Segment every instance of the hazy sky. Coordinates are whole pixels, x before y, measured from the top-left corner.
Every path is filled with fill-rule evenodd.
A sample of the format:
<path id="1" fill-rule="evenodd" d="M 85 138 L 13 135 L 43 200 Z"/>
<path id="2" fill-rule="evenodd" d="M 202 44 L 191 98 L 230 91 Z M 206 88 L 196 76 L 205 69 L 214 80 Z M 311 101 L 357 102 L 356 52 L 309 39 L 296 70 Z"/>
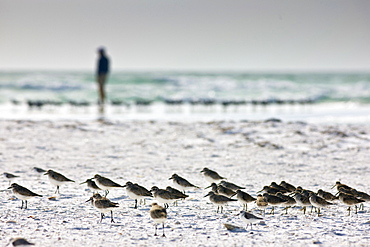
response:
<path id="1" fill-rule="evenodd" d="M 96 48 L 102 45 L 106 47 L 112 61 L 112 69 L 220 69 L 259 70 L 370 70 L 370 0 L 192 0 L 0 0 L 0 69 L 94 69 L 96 61 Z"/>

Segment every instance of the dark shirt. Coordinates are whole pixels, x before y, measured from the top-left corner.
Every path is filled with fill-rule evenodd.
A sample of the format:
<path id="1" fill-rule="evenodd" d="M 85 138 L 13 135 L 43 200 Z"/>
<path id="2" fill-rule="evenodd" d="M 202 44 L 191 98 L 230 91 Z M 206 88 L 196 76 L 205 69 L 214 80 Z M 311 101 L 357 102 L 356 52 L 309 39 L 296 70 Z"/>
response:
<path id="1" fill-rule="evenodd" d="M 109 61 L 107 57 L 105 56 L 101 56 L 98 61 L 97 73 L 100 74 L 107 74 L 109 71 Z"/>

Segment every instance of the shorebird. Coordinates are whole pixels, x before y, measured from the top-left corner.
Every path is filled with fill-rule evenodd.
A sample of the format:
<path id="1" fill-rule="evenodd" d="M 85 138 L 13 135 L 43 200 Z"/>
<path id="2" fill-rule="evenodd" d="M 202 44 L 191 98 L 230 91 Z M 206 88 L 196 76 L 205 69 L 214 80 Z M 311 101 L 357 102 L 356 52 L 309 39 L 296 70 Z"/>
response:
<path id="1" fill-rule="evenodd" d="M 185 199 L 190 196 L 188 195 L 187 195 L 180 191 L 176 189 L 171 187 L 172 186 L 168 186 L 167 185 L 166 190 L 170 192 L 174 198 L 179 199 Z"/>
<path id="2" fill-rule="evenodd" d="M 134 208 L 137 209 L 138 207 L 138 199 L 144 199 L 148 197 L 153 197 L 152 193 L 144 187 L 137 184 L 133 184 L 132 182 L 128 181 L 123 187 L 127 188 L 126 189 L 127 194 L 130 198 L 135 200 L 135 204 Z"/>
<path id="3" fill-rule="evenodd" d="M 47 172 L 47 171 L 41 168 L 37 167 L 33 167 L 33 170 L 37 172 L 38 173 L 42 174 Z"/>
<path id="4" fill-rule="evenodd" d="M 3 174 L 5 178 L 6 178 L 9 180 L 9 184 L 10 186 L 11 182 L 15 179 L 20 177 L 16 175 L 10 173 L 4 172 Z"/>
<path id="5" fill-rule="evenodd" d="M 111 201 L 105 197 L 102 197 L 99 193 L 95 193 L 89 200 L 85 201 L 87 202 L 91 201 L 93 206 L 96 207 L 101 214 L 101 217 L 100 222 L 101 222 L 105 215 L 104 214 L 110 211 L 111 213 L 111 223 L 115 222 L 114 221 L 113 216 L 113 209 L 119 207 L 119 203 L 116 203 Z"/>
<path id="6" fill-rule="evenodd" d="M 105 196 L 107 196 L 109 192 L 109 189 L 116 188 L 125 187 L 115 182 L 110 179 L 97 174 L 91 179 L 94 179 L 98 187 L 104 190 L 105 190 Z"/>
<path id="7" fill-rule="evenodd" d="M 241 220 L 247 224 L 247 228 L 250 223 L 251 229 L 252 231 L 252 223 L 263 220 L 263 218 L 258 217 L 252 214 L 245 211 L 241 211 L 238 215 L 240 215 Z"/>
<path id="8" fill-rule="evenodd" d="M 281 181 L 280 186 L 284 187 L 288 192 L 294 192 L 296 189 L 296 187 L 291 184 L 288 183 L 284 181 Z"/>
<path id="9" fill-rule="evenodd" d="M 93 191 L 93 193 L 97 192 L 101 190 L 103 190 L 97 186 L 95 182 L 91 179 L 88 179 L 84 182 L 80 183 L 80 185 L 84 184 L 86 183 L 88 188 Z"/>
<path id="10" fill-rule="evenodd" d="M 181 177 L 176 174 L 174 174 L 168 179 L 171 180 L 172 178 L 173 182 L 173 186 L 176 188 L 185 192 L 188 189 L 199 189 L 200 187 L 194 185 L 187 180 Z"/>
<path id="11" fill-rule="evenodd" d="M 162 237 L 165 237 L 164 228 L 164 223 L 167 219 L 167 214 L 166 209 L 160 206 L 156 203 L 153 203 L 151 208 L 150 211 L 150 216 L 153 220 L 155 223 L 155 232 L 154 236 L 157 236 L 157 224 L 163 223 L 162 224 L 163 233 Z"/>
<path id="12" fill-rule="evenodd" d="M 44 175 L 48 175 L 48 178 L 49 180 L 52 184 L 57 186 L 57 188 L 55 192 L 55 194 L 59 193 L 59 189 L 60 185 L 61 185 L 68 182 L 76 182 L 72 180 L 59 173 L 52 170 L 48 170 Z"/>
<path id="13" fill-rule="evenodd" d="M 344 192 L 339 192 L 339 194 L 338 196 L 340 201 L 345 204 L 349 206 L 347 210 L 349 211 L 348 216 L 350 215 L 351 206 L 355 205 L 355 213 L 357 214 L 357 204 L 365 202 L 364 200 L 356 198 L 356 197 L 350 194 L 342 193 Z"/>
<path id="14" fill-rule="evenodd" d="M 243 205 L 243 209 L 247 210 L 247 204 L 251 202 L 256 201 L 257 199 L 253 197 L 249 194 L 245 192 L 244 192 L 239 189 L 239 190 L 236 191 L 237 195 L 237 197 L 236 195 L 238 201 Z"/>
<path id="15" fill-rule="evenodd" d="M 170 192 L 166 190 L 160 189 L 156 186 L 153 186 L 150 191 L 151 192 L 152 192 L 154 197 L 158 202 L 163 203 L 164 203 L 165 208 L 167 208 L 169 207 L 169 203 L 174 202 L 177 198 Z"/>
<path id="16" fill-rule="evenodd" d="M 302 206 L 302 209 L 305 215 L 306 209 L 307 206 L 312 206 L 312 204 L 310 202 L 308 195 L 304 194 L 306 193 L 302 193 L 298 191 L 296 192 L 295 192 L 294 196 L 293 196 L 296 201 L 296 203 L 300 206 Z"/>
<path id="17" fill-rule="evenodd" d="M 274 188 L 278 190 L 279 190 L 279 192 L 283 193 L 283 194 L 288 192 L 288 190 L 284 187 L 280 185 L 279 186 L 276 182 L 272 182 L 269 187 Z"/>
<path id="18" fill-rule="evenodd" d="M 265 210 L 268 205 L 268 203 L 266 199 L 260 194 L 258 194 L 257 197 L 256 204 L 258 208 L 262 211 L 263 211 L 263 215 L 265 215 Z"/>
<path id="19" fill-rule="evenodd" d="M 279 192 L 275 195 L 283 199 L 284 200 L 285 200 L 287 201 L 282 204 L 286 206 L 284 209 L 286 210 L 286 215 L 288 210 L 288 209 L 292 207 L 292 206 L 296 204 L 296 200 L 292 197 L 287 195 L 285 195 L 280 192 Z"/>
<path id="20" fill-rule="evenodd" d="M 358 191 L 354 189 L 351 190 L 352 194 L 353 194 L 359 199 L 366 201 L 364 202 L 369 202 L 370 200 L 370 195 L 364 192 Z M 364 206 L 362 202 L 359 207 L 359 210 L 363 210 L 364 208 Z"/>
<path id="21" fill-rule="evenodd" d="M 220 213 L 224 212 L 223 211 L 223 206 L 232 201 L 237 201 L 236 199 L 232 199 L 228 197 L 222 195 L 218 195 L 216 194 L 212 191 L 210 191 L 205 197 L 209 196 L 211 202 L 216 205 L 218 206 L 217 208 L 217 212 L 218 214 L 220 208 Z"/>
<path id="22" fill-rule="evenodd" d="M 274 214 L 275 206 L 281 205 L 282 204 L 286 202 L 288 200 L 282 199 L 282 198 L 268 193 L 264 193 L 263 196 L 266 200 L 268 204 L 272 206 L 272 210 L 271 210 L 270 214 Z"/>
<path id="23" fill-rule="evenodd" d="M 16 183 L 12 183 L 10 187 L 7 189 L 12 189 L 13 194 L 19 199 L 23 200 L 22 201 L 21 209 L 23 209 L 24 203 L 25 205 L 24 209 L 27 209 L 27 200 L 34 197 L 42 197 L 42 195 L 37 194 L 24 187 L 19 185 Z"/>
<path id="24" fill-rule="evenodd" d="M 329 192 L 325 191 L 324 191 L 321 189 L 319 189 L 317 193 L 317 195 L 321 197 L 326 200 L 331 201 L 337 200 L 338 198 L 336 196 Z"/>
<path id="25" fill-rule="evenodd" d="M 225 187 L 221 185 L 218 185 L 217 188 L 218 194 L 223 195 L 228 197 L 232 197 L 237 194 L 236 193 L 235 191 Z"/>
<path id="26" fill-rule="evenodd" d="M 342 182 L 337 181 L 333 187 L 332 186 L 332 190 L 335 186 L 339 192 L 341 188 L 346 189 L 344 190 L 349 190 L 353 189 L 351 187 L 341 183 Z"/>
<path id="27" fill-rule="evenodd" d="M 209 182 L 212 183 L 216 183 L 220 181 L 220 180 L 227 179 L 221 176 L 216 172 L 207 168 L 202 168 L 204 169 L 200 172 L 204 174 L 204 178 Z"/>
<path id="28" fill-rule="evenodd" d="M 309 194 L 309 200 L 312 205 L 318 209 L 318 217 L 320 214 L 320 209 L 323 208 L 327 207 L 334 204 L 327 201 L 323 198 L 316 195 L 316 194 L 312 192 L 310 193 Z"/>
<path id="29" fill-rule="evenodd" d="M 234 191 L 241 190 L 241 189 L 245 189 L 245 187 L 239 186 L 233 183 L 225 181 L 221 181 L 219 185 L 221 185 L 225 187 Z"/>
<path id="30" fill-rule="evenodd" d="M 275 194 L 282 191 L 279 190 L 279 189 L 268 186 L 264 186 L 262 190 L 261 190 L 256 193 L 259 193 L 263 191 L 266 193 L 271 194 Z"/>
<path id="31" fill-rule="evenodd" d="M 10 241 L 13 247 L 14 246 L 21 246 L 34 245 L 34 243 L 30 243 L 30 242 L 23 238 L 13 238 L 11 239 L 10 240 Z"/>

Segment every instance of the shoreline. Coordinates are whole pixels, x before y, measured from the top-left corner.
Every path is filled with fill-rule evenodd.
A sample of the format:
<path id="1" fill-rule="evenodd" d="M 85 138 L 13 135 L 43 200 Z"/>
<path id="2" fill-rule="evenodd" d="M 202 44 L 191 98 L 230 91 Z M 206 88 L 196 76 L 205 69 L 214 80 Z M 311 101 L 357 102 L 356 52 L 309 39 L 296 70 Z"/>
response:
<path id="1" fill-rule="evenodd" d="M 53 121 L 64 120 L 73 120 L 88 121 L 101 119 L 105 119 L 111 121 L 124 121 L 131 120 L 154 121 L 196 122 L 221 121 L 263 121 L 269 119 L 279 119 L 284 122 L 291 121 L 300 121 L 318 124 L 322 123 L 327 124 L 344 124 L 348 123 L 359 124 L 370 124 L 370 105 L 365 105 L 348 102 L 349 103 L 323 103 L 299 105 L 239 106 L 231 106 L 226 108 L 219 105 L 209 106 L 195 106 L 187 104 L 171 106 L 161 103 L 156 103 L 146 106 L 118 106 L 106 105 L 104 114 L 99 113 L 97 105 L 83 106 L 78 107 L 66 105 L 62 106 L 50 106 L 42 108 L 33 107 L 31 108 L 25 105 L 0 104 L 0 110 L 2 113 L 0 119 L 9 120 L 49 120 Z"/>

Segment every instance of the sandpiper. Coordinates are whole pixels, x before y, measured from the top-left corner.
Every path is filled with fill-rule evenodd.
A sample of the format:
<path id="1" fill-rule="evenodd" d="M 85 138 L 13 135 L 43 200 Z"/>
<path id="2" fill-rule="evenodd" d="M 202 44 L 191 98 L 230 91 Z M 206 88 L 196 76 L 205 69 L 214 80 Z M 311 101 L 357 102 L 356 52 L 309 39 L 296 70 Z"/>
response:
<path id="1" fill-rule="evenodd" d="M 309 192 L 309 200 L 312 205 L 318 209 L 318 217 L 320 214 L 320 209 L 323 208 L 324 208 L 330 205 L 332 205 L 334 204 L 327 201 L 323 198 L 319 196 L 318 197 L 315 193 L 311 192 L 310 194 Z"/>
<path id="2" fill-rule="evenodd" d="M 96 174 L 93 179 L 94 179 L 99 188 L 105 190 L 105 196 L 107 196 L 109 192 L 109 189 L 116 188 L 125 187 L 115 182 L 110 179 L 97 174 Z"/>
<path id="3" fill-rule="evenodd" d="M 345 204 L 349 206 L 347 210 L 349 211 L 348 215 L 350 215 L 350 207 L 354 205 L 355 207 L 355 213 L 357 214 L 357 204 L 365 202 L 364 200 L 356 198 L 356 197 L 350 194 L 342 193 L 344 192 L 339 192 L 339 194 L 338 196 L 340 201 Z"/>
<path id="4" fill-rule="evenodd" d="M 174 201 L 179 198 L 174 197 L 172 193 L 168 191 L 163 189 L 159 189 L 157 186 L 153 186 L 150 191 L 151 192 L 152 192 L 154 197 L 158 202 L 163 203 L 164 203 L 165 208 L 167 208 L 169 207 L 169 203 L 174 202 Z"/>
<path id="5" fill-rule="evenodd" d="M 17 178 L 19 178 L 19 176 L 9 173 L 5 172 L 3 174 L 5 178 L 6 178 L 9 180 L 9 184 L 10 186 L 11 182 Z"/>
<path id="6" fill-rule="evenodd" d="M 239 186 L 233 183 L 229 182 L 223 180 L 223 181 L 220 182 L 220 186 L 221 185 L 225 187 L 234 191 L 241 190 L 241 189 L 245 189 L 245 187 Z"/>
<path id="7" fill-rule="evenodd" d="M 240 215 L 241 220 L 246 223 L 247 223 L 247 228 L 249 223 L 251 227 L 251 231 L 252 229 L 252 223 L 263 220 L 263 218 L 258 217 L 252 214 L 245 211 L 241 211 L 238 215 Z"/>
<path id="8" fill-rule="evenodd" d="M 10 239 L 10 241 L 13 247 L 14 246 L 21 246 L 34 245 L 34 243 L 32 243 L 23 238 L 14 238 Z"/>
<path id="9" fill-rule="evenodd" d="M 300 206 L 302 206 L 302 209 L 304 213 L 305 214 L 307 206 L 312 206 L 311 202 L 310 204 L 309 196 L 302 192 L 296 191 L 293 197 L 296 201 L 296 203 Z"/>
<path id="10" fill-rule="evenodd" d="M 163 223 L 162 224 L 163 233 L 162 237 L 165 237 L 164 228 L 164 223 L 167 219 L 167 214 L 166 209 L 160 206 L 156 203 L 153 203 L 151 208 L 150 211 L 150 216 L 153 220 L 155 223 L 155 232 L 154 236 L 157 236 L 157 224 Z"/>
<path id="11" fill-rule="evenodd" d="M 114 221 L 113 216 L 113 209 L 117 208 L 119 207 L 119 203 L 116 203 L 111 201 L 105 197 L 102 197 L 99 193 L 95 193 L 89 200 L 85 201 L 87 202 L 91 201 L 93 206 L 96 207 L 101 214 L 101 217 L 100 222 L 102 222 L 103 217 L 104 219 L 104 214 L 110 211 L 111 213 L 111 223 L 115 222 Z"/>
<path id="12" fill-rule="evenodd" d="M 200 172 L 204 174 L 204 178 L 209 182 L 212 183 L 216 183 L 220 181 L 220 180 L 227 179 L 221 176 L 216 172 L 207 168 L 202 168 L 204 169 Z"/>
<path id="13" fill-rule="evenodd" d="M 282 198 L 268 193 L 264 193 L 263 196 L 266 200 L 268 203 L 268 204 L 272 206 L 272 210 L 271 210 L 270 214 L 274 214 L 275 206 L 277 206 L 282 204 L 286 202 L 288 200 L 286 200 Z"/>
<path id="14" fill-rule="evenodd" d="M 80 185 L 84 184 L 86 183 L 88 188 L 93 191 L 93 193 L 97 192 L 101 190 L 103 190 L 97 186 L 95 182 L 91 179 L 88 179 L 84 182 L 80 183 Z"/>
<path id="15" fill-rule="evenodd" d="M 336 196 L 329 192 L 325 191 L 321 189 L 319 189 L 317 193 L 317 195 L 323 198 L 328 201 L 333 201 L 339 199 Z"/>
<path id="16" fill-rule="evenodd" d="M 268 205 L 268 203 L 266 199 L 260 194 L 258 194 L 257 197 L 256 204 L 258 208 L 262 211 L 263 211 L 263 215 L 265 215 L 265 210 Z"/>
<path id="17" fill-rule="evenodd" d="M 138 207 L 138 199 L 144 199 L 148 197 L 153 197 L 152 193 L 144 187 L 137 184 L 131 183 L 133 182 L 128 181 L 123 187 L 127 188 L 126 189 L 127 194 L 130 198 L 135 200 L 135 204 L 134 208 L 137 209 Z"/>
<path id="18" fill-rule="evenodd" d="M 190 196 L 188 195 L 187 195 L 180 191 L 170 186 L 167 186 L 166 189 L 168 191 L 177 199 L 185 199 Z"/>
<path id="19" fill-rule="evenodd" d="M 235 191 L 225 187 L 221 185 L 218 185 L 217 188 L 218 194 L 227 196 L 228 197 L 232 197 L 237 194 L 236 193 Z"/>
<path id="20" fill-rule="evenodd" d="M 174 187 L 185 192 L 186 190 L 191 189 L 199 189 L 199 187 L 194 185 L 187 180 L 181 177 L 176 174 L 174 174 L 168 179 L 171 180 L 172 178 Z"/>
<path id="21" fill-rule="evenodd" d="M 271 194 L 275 194 L 282 191 L 279 190 L 279 189 L 268 186 L 264 186 L 262 190 L 261 190 L 256 193 L 259 193 L 263 191 L 266 193 Z"/>
<path id="22" fill-rule="evenodd" d="M 256 201 L 256 198 L 253 197 L 249 194 L 243 191 L 241 191 L 240 189 L 236 191 L 237 195 L 238 196 L 236 196 L 239 202 L 243 205 L 243 210 L 244 208 L 247 212 L 247 204 L 251 202 Z"/>
<path id="23" fill-rule="evenodd" d="M 286 215 L 288 210 L 288 209 L 292 207 L 292 206 L 296 204 L 296 200 L 292 197 L 287 195 L 285 195 L 280 192 L 279 192 L 275 195 L 285 200 L 287 201 L 282 204 L 286 206 L 284 209 L 286 210 Z"/>
<path id="24" fill-rule="evenodd" d="M 23 210 L 24 203 L 25 205 L 24 209 L 27 209 L 27 200 L 34 197 L 42 197 L 42 195 L 37 194 L 24 187 L 19 185 L 16 183 L 12 183 L 10 187 L 7 189 L 12 189 L 12 191 L 17 198 L 22 200 L 21 210 L 22 208 Z"/>
<path id="25" fill-rule="evenodd" d="M 291 184 L 288 183 L 284 181 L 281 181 L 281 183 L 279 185 L 283 187 L 289 192 L 294 192 L 296 189 L 296 187 Z"/>
<path id="26" fill-rule="evenodd" d="M 68 182 L 76 182 L 72 180 L 59 173 L 52 170 L 48 170 L 44 175 L 48 175 L 48 178 L 49 180 L 52 184 L 57 186 L 57 188 L 55 192 L 55 194 L 59 193 L 59 189 L 60 185 L 61 185 Z"/>
<path id="27" fill-rule="evenodd" d="M 283 193 L 283 194 L 288 192 L 288 190 L 284 187 L 280 185 L 279 186 L 276 182 L 272 182 L 270 185 L 271 188 L 274 188 L 279 190 L 279 192 Z"/>
<path id="28" fill-rule="evenodd" d="M 228 197 L 222 195 L 218 195 L 216 194 L 212 191 L 210 191 L 205 197 L 209 196 L 211 202 L 216 205 L 218 206 L 217 208 L 217 212 L 218 214 L 220 208 L 220 213 L 224 212 L 223 211 L 223 206 L 232 201 L 237 201 L 236 199 L 232 199 Z"/>
<path id="29" fill-rule="evenodd" d="M 37 172 L 38 173 L 42 174 L 47 172 L 47 171 L 41 168 L 37 167 L 33 167 L 33 170 Z"/>
<path id="30" fill-rule="evenodd" d="M 346 190 L 350 190 L 352 189 L 351 187 L 341 183 L 342 182 L 337 181 L 333 187 L 332 188 L 336 187 L 339 192 L 341 187 L 342 188 Z"/>

